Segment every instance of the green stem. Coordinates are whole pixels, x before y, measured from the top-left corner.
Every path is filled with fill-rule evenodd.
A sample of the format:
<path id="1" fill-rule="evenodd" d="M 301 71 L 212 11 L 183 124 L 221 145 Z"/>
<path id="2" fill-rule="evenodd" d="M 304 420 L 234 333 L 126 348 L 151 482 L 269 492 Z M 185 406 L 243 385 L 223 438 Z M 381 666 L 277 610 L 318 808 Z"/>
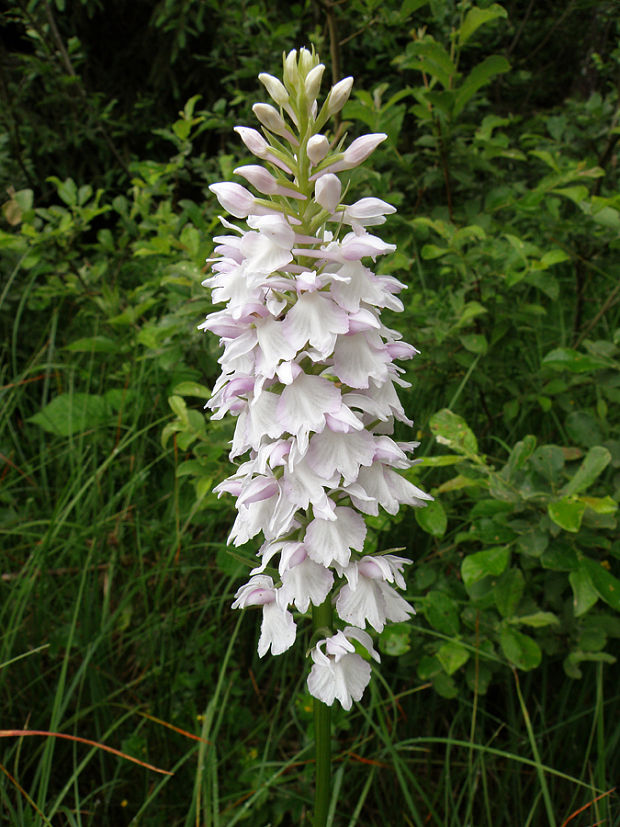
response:
<path id="1" fill-rule="evenodd" d="M 331 793 L 331 708 L 314 697 L 313 703 L 315 734 L 315 756 L 316 760 L 315 777 L 315 803 L 313 827 L 326 827 Z M 313 627 L 315 632 L 326 627 L 330 628 L 332 619 L 332 608 L 329 596 L 320 607 L 313 607 Z"/>

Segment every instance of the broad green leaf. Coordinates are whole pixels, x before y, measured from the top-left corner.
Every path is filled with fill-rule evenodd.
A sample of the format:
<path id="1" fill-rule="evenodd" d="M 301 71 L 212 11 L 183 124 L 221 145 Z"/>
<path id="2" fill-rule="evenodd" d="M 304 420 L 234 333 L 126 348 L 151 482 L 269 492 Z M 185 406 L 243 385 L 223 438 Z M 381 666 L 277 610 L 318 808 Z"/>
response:
<path id="1" fill-rule="evenodd" d="M 423 259 L 427 260 L 431 260 L 442 257 L 446 254 L 452 251 L 448 248 L 439 247 L 434 244 L 425 244 L 422 248 L 420 252 Z"/>
<path id="2" fill-rule="evenodd" d="M 592 211 L 591 216 L 594 221 L 601 225 L 617 232 L 620 231 L 620 212 L 612 206 L 603 206 L 602 208 Z"/>
<path id="3" fill-rule="evenodd" d="M 100 352 L 115 353 L 119 351 L 120 347 L 118 341 L 105 336 L 95 336 L 78 339 L 72 342 L 64 348 L 72 352 Z"/>
<path id="4" fill-rule="evenodd" d="M 602 498 L 587 496 L 582 496 L 578 499 L 585 504 L 587 508 L 592 509 L 595 513 L 607 515 L 615 513 L 618 507 L 618 503 L 608 495 Z"/>
<path id="5" fill-rule="evenodd" d="M 602 369 L 607 366 L 606 362 L 595 358 L 589 355 L 581 353 L 572 348 L 562 347 L 550 351 L 542 360 L 542 365 L 549 367 L 555 370 L 567 370 L 573 373 L 585 373 Z"/>
<path id="6" fill-rule="evenodd" d="M 559 620 L 557 616 L 550 612 L 540 611 L 529 615 L 524 615 L 513 618 L 513 622 L 521 625 L 525 625 L 533 628 L 546 627 L 544 626 L 559 624 Z"/>
<path id="7" fill-rule="evenodd" d="M 452 449 L 468 455 L 477 454 L 478 448 L 475 436 L 462 417 L 458 416 L 448 409 L 444 409 L 431 416 L 430 427 L 432 432 L 439 443 L 446 445 Z"/>
<path id="8" fill-rule="evenodd" d="M 542 265 L 546 268 L 565 261 L 570 260 L 570 256 L 563 250 L 559 248 L 555 248 L 545 253 L 540 260 Z"/>
<path id="9" fill-rule="evenodd" d="M 460 490 L 464 488 L 472 488 L 481 487 L 482 484 L 479 481 L 463 475 L 459 475 L 441 484 L 437 489 L 438 493 L 444 493 L 450 491 Z"/>
<path id="10" fill-rule="evenodd" d="M 555 445 L 542 445 L 537 448 L 530 458 L 530 462 L 534 469 L 546 480 L 551 483 L 558 483 L 564 466 L 564 455 L 561 448 Z"/>
<path id="11" fill-rule="evenodd" d="M 466 671 L 466 679 L 468 686 L 472 692 L 481 695 L 485 695 L 493 676 L 491 669 L 485 664 L 480 662 L 476 663 L 470 659 Z"/>
<path id="12" fill-rule="evenodd" d="M 549 544 L 549 534 L 545 531 L 540 530 L 535 525 L 530 530 L 520 535 L 517 541 L 520 551 L 528 556 L 537 558 L 541 557 L 546 550 Z"/>
<path id="13" fill-rule="evenodd" d="M 576 651 L 569 654 L 565 659 L 563 663 L 564 670 L 568 677 L 575 679 L 581 679 L 583 675 L 582 671 L 578 668 L 578 664 L 582 662 L 602 662 L 612 664 L 616 662 L 616 658 L 610 654 L 605 652 L 586 652 Z"/>
<path id="14" fill-rule="evenodd" d="M 586 187 L 581 185 L 558 188 L 551 191 L 565 197 L 572 201 L 578 205 L 583 201 L 588 198 L 588 191 Z"/>
<path id="15" fill-rule="evenodd" d="M 176 470 L 176 476 L 179 478 L 192 475 L 200 474 L 205 470 L 203 465 L 199 460 L 193 459 L 191 460 L 187 460 L 179 464 Z"/>
<path id="16" fill-rule="evenodd" d="M 77 204 L 78 189 L 73 179 L 68 178 L 64 181 L 60 181 L 59 177 L 51 176 L 46 179 L 55 184 L 59 196 L 66 205 L 73 206 Z"/>
<path id="17" fill-rule="evenodd" d="M 579 530 L 585 509 L 585 504 L 579 500 L 566 497 L 558 501 L 549 503 L 547 509 L 550 518 L 558 525 L 565 530 L 576 534 Z"/>
<path id="18" fill-rule="evenodd" d="M 512 568 L 505 571 L 498 580 L 494 588 L 494 599 L 498 610 L 503 617 L 512 617 L 515 613 L 523 595 L 525 584 L 521 569 L 517 568 Z"/>
<path id="19" fill-rule="evenodd" d="M 586 411 L 573 411 L 566 417 L 565 424 L 568 435 L 575 443 L 588 447 L 599 445 L 603 440 L 603 435 L 600 427 L 595 418 L 591 414 Z"/>
<path id="20" fill-rule="evenodd" d="M 204 476 L 194 480 L 197 501 L 199 502 L 208 494 L 212 491 L 213 485 L 213 478 L 209 476 Z"/>
<path id="21" fill-rule="evenodd" d="M 53 434 L 66 437 L 92 429 L 112 421 L 112 408 L 102 396 L 85 393 L 64 393 L 56 397 L 40 411 L 27 419 Z"/>
<path id="22" fill-rule="evenodd" d="M 425 681 L 430 679 L 441 671 L 441 665 L 435 656 L 424 655 L 419 659 L 416 669 L 417 675 L 421 680 Z"/>
<path id="23" fill-rule="evenodd" d="M 209 388 L 197 382 L 191 381 L 183 381 L 175 386 L 173 390 L 173 394 L 181 396 L 190 396 L 197 397 L 201 399 L 207 399 L 211 396 L 211 392 Z"/>
<path id="24" fill-rule="evenodd" d="M 608 465 L 611 460 L 611 454 L 605 447 L 598 445 L 590 448 L 577 471 L 568 483 L 563 487 L 562 492 L 565 496 L 576 494 L 585 490 L 589 487 Z"/>
<path id="25" fill-rule="evenodd" d="M 601 564 L 589 558 L 585 557 L 580 560 L 580 570 L 585 571 L 589 577 L 592 585 L 599 597 L 615 610 L 620 612 L 620 581 L 615 577 Z"/>
<path id="26" fill-rule="evenodd" d="M 429 502 L 425 508 L 421 508 L 415 509 L 415 516 L 416 520 L 422 529 L 433 536 L 438 537 L 443 536 L 447 527 L 447 517 L 444 509 L 442 505 L 439 501 L 435 500 Z"/>
<path id="27" fill-rule="evenodd" d="M 569 580 L 573 593 L 573 608 L 575 616 L 579 617 L 587 612 L 598 601 L 598 594 L 594 587 L 586 570 L 583 566 L 569 573 Z"/>
<path id="28" fill-rule="evenodd" d="M 468 659 L 470 654 L 468 649 L 456 642 L 452 641 L 444 644 L 440 647 L 436 654 L 443 668 L 448 675 L 454 674 Z"/>
<path id="29" fill-rule="evenodd" d="M 170 397 L 169 396 L 168 401 L 169 405 L 173 412 L 182 420 L 187 421 L 187 406 L 184 399 L 181 396 L 174 395 Z"/>
<path id="30" fill-rule="evenodd" d="M 527 671 L 536 668 L 540 663 L 542 655 L 541 651 L 537 643 L 530 637 L 513 628 L 505 626 L 500 632 L 499 639 L 502 650 L 507 659 L 518 668 Z"/>
<path id="31" fill-rule="evenodd" d="M 410 641 L 411 629 L 409 625 L 404 623 L 389 624 L 380 635 L 379 640 L 379 648 L 381 652 L 391 656 L 399 657 L 410 650 Z"/>
<path id="32" fill-rule="evenodd" d="M 488 349 L 488 343 L 486 337 L 482 334 L 466 334 L 459 337 L 461 342 L 467 351 L 474 353 L 486 353 Z"/>
<path id="33" fill-rule="evenodd" d="M 499 74 L 504 73 L 510 70 L 510 65 L 504 56 L 497 55 L 493 55 L 485 58 L 482 62 L 475 66 L 467 77 L 463 82 L 457 92 L 454 108 L 454 116 L 456 117 L 460 114 L 467 103 L 481 87 L 487 84 L 495 77 Z"/>
<path id="34" fill-rule="evenodd" d="M 498 576 L 506 569 L 510 556 L 510 551 L 508 547 L 497 547 L 488 550 L 467 555 L 464 559 L 461 566 L 461 575 L 466 588 L 468 588 L 489 575 Z"/>
<path id="35" fill-rule="evenodd" d="M 506 10 L 499 4 L 494 4 L 486 8 L 473 7 L 467 13 L 463 22 L 457 32 L 459 40 L 461 46 L 463 46 L 479 27 L 499 17 L 506 18 L 507 14 Z"/>
<path id="36" fill-rule="evenodd" d="M 465 304 L 458 320 L 458 326 L 461 327 L 465 326 L 471 322 L 474 318 L 487 312 L 486 308 L 477 301 L 470 301 Z"/>
<path id="37" fill-rule="evenodd" d="M 444 592 L 438 590 L 434 590 L 428 593 L 424 602 L 423 609 L 425 615 L 430 625 L 439 632 L 452 637 L 458 635 L 460 628 L 458 610 L 458 606 L 454 600 Z"/>
<path id="38" fill-rule="evenodd" d="M 424 6 L 430 0 L 404 0 L 401 9 L 400 15 L 401 19 L 404 19 L 410 15 L 415 11 Z"/>
<path id="39" fill-rule="evenodd" d="M 449 89 L 458 74 L 457 69 L 443 45 L 435 41 L 431 37 L 427 37 L 409 44 L 403 63 L 405 68 L 417 69 L 424 72 L 432 78 L 437 80 L 445 89 Z"/>
<path id="40" fill-rule="evenodd" d="M 532 435 L 526 435 L 523 440 L 516 443 L 511 452 L 507 466 L 511 472 L 515 470 L 523 468 L 536 447 L 536 437 Z"/>
<path id="41" fill-rule="evenodd" d="M 555 571 L 572 571 L 578 568 L 578 559 L 572 546 L 559 541 L 554 541 L 552 546 L 542 553 L 541 562 L 543 567 Z"/>
<path id="42" fill-rule="evenodd" d="M 455 698 L 458 694 L 458 689 L 456 684 L 452 677 L 442 671 L 432 677 L 432 681 L 433 689 L 442 697 L 449 699 Z"/>

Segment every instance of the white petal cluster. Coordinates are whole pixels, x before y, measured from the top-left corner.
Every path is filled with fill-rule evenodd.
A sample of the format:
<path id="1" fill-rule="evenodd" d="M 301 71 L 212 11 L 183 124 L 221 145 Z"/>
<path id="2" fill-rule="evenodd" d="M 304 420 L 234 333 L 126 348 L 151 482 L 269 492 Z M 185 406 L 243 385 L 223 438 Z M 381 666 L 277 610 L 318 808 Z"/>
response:
<path id="1" fill-rule="evenodd" d="M 252 108 L 263 127 L 263 134 L 245 127 L 236 128 L 247 149 L 271 168 L 248 163 L 235 171 L 260 193 L 256 195 L 238 183 L 217 183 L 210 187 L 224 209 L 245 223 L 239 226 L 221 218 L 227 234 L 217 236 L 211 275 L 204 283 L 224 309 L 211 313 L 199 327 L 220 336 L 222 371 L 208 405 L 216 419 L 230 413 L 237 418 L 230 459 L 243 458 L 235 473 L 214 490 L 236 497 L 237 516 L 228 541 L 238 546 L 261 534 L 260 562 L 248 582 L 237 591 L 233 609 L 260 605 L 263 617 L 257 652 L 279 654 L 291 647 L 296 637 L 296 617 L 329 600 L 334 605 L 337 620 L 333 635 L 317 642 L 311 652 L 310 693 L 328 705 L 337 699 L 346 710 L 361 697 L 370 678 L 371 664 L 358 653 L 360 647 L 378 662 L 366 625 L 381 633 L 386 622 L 406 620 L 414 610 L 396 590 L 406 588 L 402 572 L 409 560 L 391 555 L 364 556 L 365 514 L 396 513 L 402 504 L 421 506 L 432 498 L 397 472 L 413 464 L 408 456 L 417 444 L 396 442 L 392 437 L 395 418 L 411 426 L 394 387 L 405 384 L 395 360 L 412 358 L 418 351 L 381 322 L 381 309 L 403 310 L 397 295 L 404 286 L 392 276 L 376 275 L 365 262 L 396 249 L 366 229 L 383 223 L 395 208 L 378 198 L 367 197 L 350 204 L 342 203 L 343 185 L 336 173 L 359 165 L 387 136 L 383 134 L 362 135 L 345 149 L 333 148 L 324 130 L 329 118 L 343 107 L 352 87 L 351 77 L 333 86 L 321 108 L 316 101 L 324 68 L 314 53 L 303 49 L 284 57 L 284 82 L 265 73 L 258 76 L 278 108 L 261 102 Z"/>

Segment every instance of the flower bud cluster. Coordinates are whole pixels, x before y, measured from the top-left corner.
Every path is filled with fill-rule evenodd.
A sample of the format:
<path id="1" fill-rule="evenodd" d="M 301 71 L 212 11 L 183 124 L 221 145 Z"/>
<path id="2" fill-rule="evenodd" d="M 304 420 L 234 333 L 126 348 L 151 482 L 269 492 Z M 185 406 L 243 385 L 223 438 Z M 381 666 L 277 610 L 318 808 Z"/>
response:
<path id="1" fill-rule="evenodd" d="M 398 294 L 405 287 L 394 276 L 377 275 L 363 262 L 396 249 L 366 229 L 382 222 L 395 208 L 380 199 L 369 196 L 349 205 L 342 203 L 342 184 L 336 173 L 359 165 L 387 137 L 383 134 L 364 135 L 343 150 L 331 147 L 329 135 L 321 132 L 330 117 L 343 107 L 351 91 L 351 77 L 336 83 L 320 109 L 317 100 L 324 68 L 314 53 L 302 48 L 284 57 L 283 82 L 267 73 L 258 76 L 277 107 L 260 102 L 253 107 L 266 136 L 245 127 L 236 127 L 247 149 L 272 168 L 248 164 L 236 170 L 260 195 L 234 182 L 210 186 L 225 211 L 246 222 L 241 227 L 221 219 L 228 233 L 217 236 L 211 275 L 204 283 L 224 309 L 210 313 L 200 327 L 221 337 L 221 373 L 208 406 L 216 419 L 230 413 L 237 418 L 230 457 L 240 462 L 235 473 L 214 490 L 235 496 L 237 515 L 228 541 L 238 546 L 261 534 L 260 562 L 235 596 L 234 608 L 261 606 L 262 618 L 258 655 L 284 653 L 295 641 L 299 619 L 314 606 L 334 606 L 336 620 L 329 634 L 311 649 L 310 693 L 329 705 L 337 699 L 346 710 L 361 698 L 372 671 L 367 657 L 379 660 L 366 626 L 380 633 L 388 621 L 404 621 L 415 611 L 396 590 L 406 588 L 402 569 L 411 561 L 391 554 L 363 554 L 367 530 L 364 515 L 396 514 L 401 505 L 423 506 L 431 497 L 398 473 L 413 463 L 409 456 L 418 443 L 396 441 L 392 436 L 396 419 L 410 425 L 394 386 L 406 386 L 395 360 L 411 358 L 418 352 L 381 321 L 381 309 L 403 310 Z"/>

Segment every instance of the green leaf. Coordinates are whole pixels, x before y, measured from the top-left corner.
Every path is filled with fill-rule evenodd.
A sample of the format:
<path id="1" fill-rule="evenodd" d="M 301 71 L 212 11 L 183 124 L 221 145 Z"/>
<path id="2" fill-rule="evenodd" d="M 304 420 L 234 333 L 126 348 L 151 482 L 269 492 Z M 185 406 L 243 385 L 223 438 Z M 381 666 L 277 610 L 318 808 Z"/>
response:
<path id="1" fill-rule="evenodd" d="M 549 367 L 555 370 L 567 370 L 573 373 L 585 373 L 598 370 L 607 367 L 607 363 L 602 360 L 597 359 L 589 355 L 581 353 L 572 348 L 563 347 L 552 350 L 542 359 L 542 365 Z"/>
<path id="2" fill-rule="evenodd" d="M 440 672 L 432 677 L 432 681 L 433 689 L 442 697 L 449 699 L 455 698 L 458 694 L 458 688 L 453 678 L 444 672 Z"/>
<path id="3" fill-rule="evenodd" d="M 620 611 L 620 581 L 615 577 L 601 564 L 589 558 L 585 557 L 580 560 L 580 570 L 585 572 L 588 576 L 594 589 L 602 600 L 617 611 Z"/>
<path id="4" fill-rule="evenodd" d="M 409 16 L 415 11 L 424 6 L 429 0 L 404 0 L 402 5 L 400 15 L 402 21 Z"/>
<path id="5" fill-rule="evenodd" d="M 403 63 L 404 68 L 418 69 L 435 79 L 447 90 L 458 74 L 456 67 L 442 44 L 435 41 L 430 37 L 425 38 L 409 44 Z"/>
<path id="6" fill-rule="evenodd" d="M 418 662 L 416 670 L 418 676 L 421 680 L 426 681 L 432 678 L 440 672 L 441 666 L 436 657 L 433 656 L 423 655 Z"/>
<path id="7" fill-rule="evenodd" d="M 542 553 L 541 562 L 543 567 L 555 571 L 572 571 L 578 568 L 578 559 L 572 546 L 563 543 L 559 541 L 555 541 L 551 547 Z"/>
<path id="8" fill-rule="evenodd" d="M 530 463 L 536 471 L 539 474 L 550 483 L 558 483 L 564 466 L 564 455 L 561 448 L 555 445 L 542 445 L 537 448 L 530 458 Z"/>
<path id="9" fill-rule="evenodd" d="M 188 396 L 197 397 L 201 399 L 208 399 L 211 395 L 210 389 L 204 385 L 193 381 L 183 381 L 175 386 L 173 390 L 173 394 L 181 396 Z"/>
<path id="10" fill-rule="evenodd" d="M 441 537 L 445 533 L 447 526 L 447 516 L 443 507 L 439 500 L 429 501 L 425 508 L 419 509 L 415 509 L 415 517 L 417 522 L 424 531 L 436 537 Z"/>
<path id="11" fill-rule="evenodd" d="M 444 455 L 429 456 L 420 458 L 417 462 L 417 467 L 423 466 L 440 467 L 448 466 L 464 462 L 464 458 L 460 455 L 446 454 Z"/>
<path id="12" fill-rule="evenodd" d="M 461 342 L 467 351 L 474 353 L 486 353 L 488 349 L 488 343 L 486 337 L 482 334 L 475 334 L 466 334 L 459 337 Z"/>
<path id="13" fill-rule="evenodd" d="M 112 421 L 112 410 L 109 404 L 102 396 L 85 393 L 65 393 L 56 397 L 40 411 L 27 420 L 56 435 L 67 437 L 94 428 Z"/>
<path id="14" fill-rule="evenodd" d="M 561 248 L 553 248 L 545 253 L 542 257 L 540 261 L 545 269 L 558 263 L 570 260 L 570 256 Z"/>
<path id="15" fill-rule="evenodd" d="M 479 27 L 499 17 L 506 18 L 507 14 L 506 10 L 498 4 L 494 4 L 486 8 L 473 7 L 467 13 L 463 22 L 459 28 L 457 33 L 461 47 L 463 46 Z"/>
<path id="16" fill-rule="evenodd" d="M 469 658 L 469 650 L 457 642 L 452 641 L 444 644 L 440 647 L 436 654 L 443 668 L 448 675 L 451 675 L 459 669 Z"/>
<path id="17" fill-rule="evenodd" d="M 423 259 L 427 260 L 431 260 L 439 258 L 452 251 L 448 248 L 443 248 L 438 246 L 434 244 L 425 244 L 422 248 L 420 252 Z"/>
<path id="18" fill-rule="evenodd" d="M 51 176 L 46 179 L 55 184 L 59 196 L 66 205 L 73 206 L 77 204 L 78 189 L 72 178 L 67 178 L 64 182 L 55 176 Z"/>
<path id="19" fill-rule="evenodd" d="M 465 304 L 458 320 L 458 326 L 461 327 L 465 326 L 475 318 L 480 315 L 488 312 L 483 305 L 476 301 L 470 301 Z"/>
<path id="20" fill-rule="evenodd" d="M 588 198 L 588 191 L 586 187 L 582 185 L 575 186 L 571 186 L 553 189 L 552 192 L 567 198 L 577 205 L 578 205 L 583 201 Z"/>
<path id="21" fill-rule="evenodd" d="M 168 400 L 169 405 L 172 410 L 184 423 L 188 423 L 188 417 L 187 406 L 184 399 L 180 396 L 172 395 Z"/>
<path id="22" fill-rule="evenodd" d="M 537 643 L 533 639 L 513 628 L 506 626 L 501 629 L 499 637 L 501 649 L 508 660 L 518 668 L 527 671 L 536 668 L 540 663 L 542 655 L 541 651 Z"/>
<path id="23" fill-rule="evenodd" d="M 529 615 L 524 615 L 513 618 L 513 622 L 535 628 L 559 624 L 559 620 L 557 616 L 550 612 L 540 611 Z"/>
<path id="24" fill-rule="evenodd" d="M 474 584 L 481 580 L 488 575 L 498 576 L 506 569 L 510 556 L 510 551 L 508 547 L 496 547 L 485 551 L 477 552 L 466 556 L 463 561 L 461 567 L 461 575 L 465 585 L 468 589 Z"/>
<path id="25" fill-rule="evenodd" d="M 443 634 L 450 636 L 455 636 L 459 633 L 460 627 L 457 604 L 451 597 L 444 592 L 438 590 L 434 590 L 428 593 L 424 602 L 423 609 L 425 615 L 430 625 L 435 629 Z"/>
<path id="26" fill-rule="evenodd" d="M 505 571 L 498 580 L 494 588 L 494 599 L 498 610 L 503 617 L 511 617 L 514 615 L 523 595 L 525 584 L 523 575 L 520 568 L 512 568 Z"/>
<path id="27" fill-rule="evenodd" d="M 575 443 L 588 447 L 598 445 L 602 442 L 603 436 L 600 428 L 595 418 L 586 411 L 573 411 L 566 418 L 565 425 L 568 435 Z"/>
<path id="28" fill-rule="evenodd" d="M 76 340 L 67 345 L 65 349 L 72 352 L 97 352 L 116 353 L 120 349 L 118 341 L 105 336 L 94 336 L 92 337 L 87 337 Z"/>
<path id="29" fill-rule="evenodd" d="M 591 607 L 598 601 L 598 593 L 594 588 L 587 572 L 583 566 L 569 573 L 569 580 L 573 593 L 573 608 L 575 616 L 579 617 L 588 612 Z"/>
<path id="30" fill-rule="evenodd" d="M 481 87 L 489 83 L 493 78 L 499 74 L 504 73 L 510 70 L 510 65 L 504 56 L 497 55 L 492 55 L 484 59 L 481 63 L 474 67 L 470 73 L 461 85 L 457 92 L 454 108 L 454 116 L 457 117 L 461 112 L 467 103 Z"/>
<path id="31" fill-rule="evenodd" d="M 597 445 L 589 449 L 579 468 L 571 479 L 563 488 L 562 493 L 566 496 L 576 494 L 588 488 L 602 472 L 607 466 L 611 460 L 611 453 L 603 446 Z"/>
<path id="32" fill-rule="evenodd" d="M 448 409 L 443 409 L 432 416 L 430 420 L 430 428 L 435 437 L 440 444 L 446 445 L 452 449 L 468 455 L 477 454 L 478 448 L 475 436 L 462 417 L 458 416 Z"/>
<path id="33" fill-rule="evenodd" d="M 599 498 L 600 497 L 582 496 L 578 499 L 585 504 L 587 508 L 592 509 L 597 514 L 609 515 L 615 513 L 618 507 L 618 503 L 614 499 L 607 495 L 605 497 Z"/>
<path id="34" fill-rule="evenodd" d="M 404 623 L 398 623 L 396 624 L 391 624 L 384 629 L 379 638 L 379 648 L 381 652 L 391 656 L 401 656 L 410 650 L 410 641 L 411 629 L 409 625 Z"/>
<path id="35" fill-rule="evenodd" d="M 616 662 L 616 658 L 610 654 L 605 652 L 588 652 L 574 651 L 569 654 L 564 661 L 563 665 L 565 673 L 570 677 L 576 679 L 580 679 L 583 675 L 582 671 L 578 668 L 578 664 L 582 662 L 602 662 L 612 664 Z"/>
<path id="36" fill-rule="evenodd" d="M 579 530 L 585 509 L 585 504 L 579 500 L 566 497 L 554 502 L 548 503 L 547 510 L 550 518 L 558 525 L 565 530 L 576 534 Z"/>

